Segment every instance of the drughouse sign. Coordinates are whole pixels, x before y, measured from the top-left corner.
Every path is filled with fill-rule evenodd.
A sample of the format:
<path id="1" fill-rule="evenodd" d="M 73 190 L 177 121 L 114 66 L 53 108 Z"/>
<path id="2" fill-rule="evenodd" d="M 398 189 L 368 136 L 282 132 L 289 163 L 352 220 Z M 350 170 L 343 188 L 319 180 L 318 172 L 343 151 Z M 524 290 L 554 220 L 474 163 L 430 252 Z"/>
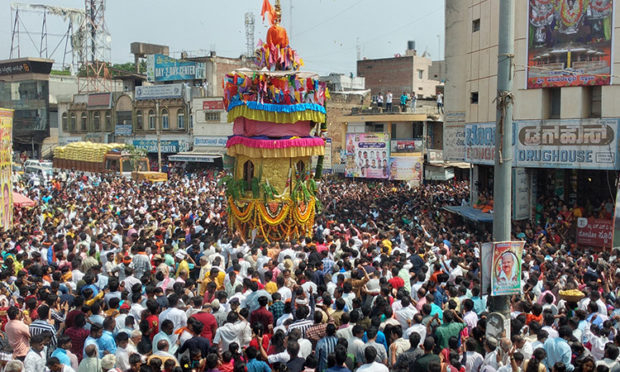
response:
<path id="1" fill-rule="evenodd" d="M 520 167 L 591 169 L 616 169 L 618 121 L 614 119 L 589 119 L 585 120 L 539 121 L 527 121 L 515 123 L 515 154 L 514 158 L 515 166 Z"/>

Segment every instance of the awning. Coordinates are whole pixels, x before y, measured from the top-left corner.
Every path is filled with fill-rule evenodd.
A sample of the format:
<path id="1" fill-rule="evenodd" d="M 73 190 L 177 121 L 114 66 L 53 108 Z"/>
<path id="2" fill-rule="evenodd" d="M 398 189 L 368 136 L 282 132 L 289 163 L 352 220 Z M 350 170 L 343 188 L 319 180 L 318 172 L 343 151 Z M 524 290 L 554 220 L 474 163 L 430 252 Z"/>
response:
<path id="1" fill-rule="evenodd" d="M 210 153 L 194 152 L 187 152 L 183 153 L 179 153 L 168 157 L 168 160 L 174 162 L 188 162 L 209 163 L 214 163 L 216 159 L 220 159 L 224 156 L 221 154 Z"/>
<path id="2" fill-rule="evenodd" d="M 445 206 L 444 210 L 457 214 L 465 218 L 473 221 L 478 222 L 493 223 L 493 215 L 490 213 L 484 213 L 479 210 L 469 206 Z"/>
<path id="3" fill-rule="evenodd" d="M 20 208 L 27 207 L 34 207 L 36 204 L 36 202 L 21 194 L 14 191 L 13 192 L 13 202 L 14 206 Z"/>
<path id="4" fill-rule="evenodd" d="M 451 167 L 463 169 L 468 169 L 472 166 L 471 165 L 470 163 L 460 162 L 429 162 L 429 165 L 438 167 L 442 167 L 446 168 Z"/>

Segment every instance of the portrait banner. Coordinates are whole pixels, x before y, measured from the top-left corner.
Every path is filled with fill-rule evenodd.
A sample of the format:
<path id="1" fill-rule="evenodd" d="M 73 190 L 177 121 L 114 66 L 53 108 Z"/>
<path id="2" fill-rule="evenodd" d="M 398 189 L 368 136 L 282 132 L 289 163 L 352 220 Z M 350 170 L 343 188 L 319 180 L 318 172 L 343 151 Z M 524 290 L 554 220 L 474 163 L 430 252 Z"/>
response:
<path id="1" fill-rule="evenodd" d="M 13 208 L 12 177 L 12 137 L 13 115 L 13 110 L 7 109 L 0 109 L 0 182 L 2 206 L 0 213 L 0 230 L 6 230 L 12 226 L 13 222 Z"/>
<path id="2" fill-rule="evenodd" d="M 346 141 L 346 156 L 345 177 L 354 177 L 380 179 L 389 179 L 390 141 L 389 135 L 384 133 L 361 133 L 359 134 L 347 134 Z"/>
<path id="3" fill-rule="evenodd" d="M 495 296 L 508 295 L 516 295 L 521 293 L 521 268 L 522 254 L 524 245 L 523 241 L 495 242 L 493 246 L 493 255 L 491 277 L 491 295 Z"/>
<path id="4" fill-rule="evenodd" d="M 611 84 L 613 39 L 614 28 L 613 19 L 615 5 L 613 0 L 530 0 L 528 10 L 527 69 L 527 89 L 572 86 L 591 86 Z"/>

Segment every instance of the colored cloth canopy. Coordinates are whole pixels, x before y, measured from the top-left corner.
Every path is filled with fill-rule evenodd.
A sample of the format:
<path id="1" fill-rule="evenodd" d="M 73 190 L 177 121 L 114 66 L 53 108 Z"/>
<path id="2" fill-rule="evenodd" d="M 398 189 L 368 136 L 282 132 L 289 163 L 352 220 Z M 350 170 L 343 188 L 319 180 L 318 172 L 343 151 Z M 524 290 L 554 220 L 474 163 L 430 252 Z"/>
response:
<path id="1" fill-rule="evenodd" d="M 13 192 L 13 203 L 15 207 L 22 208 L 26 207 L 27 208 L 36 206 L 36 202 L 21 194 L 14 191 Z"/>
<path id="2" fill-rule="evenodd" d="M 325 154 L 324 139 L 318 137 L 302 138 L 280 139 L 263 139 L 249 138 L 241 136 L 231 136 L 227 142 L 228 154 L 230 156 L 244 155 L 253 158 L 288 158 L 314 156 L 321 156 Z"/>

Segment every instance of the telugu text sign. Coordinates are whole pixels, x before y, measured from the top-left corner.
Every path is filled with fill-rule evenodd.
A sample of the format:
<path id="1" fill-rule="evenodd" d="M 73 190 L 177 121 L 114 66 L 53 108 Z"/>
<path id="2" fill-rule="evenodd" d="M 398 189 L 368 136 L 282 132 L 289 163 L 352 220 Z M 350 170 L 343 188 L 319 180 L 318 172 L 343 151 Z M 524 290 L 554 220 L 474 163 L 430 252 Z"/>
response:
<path id="1" fill-rule="evenodd" d="M 617 143 L 618 119 L 583 119 L 581 120 L 567 120 L 527 121 L 515 123 L 515 153 L 514 160 L 515 166 L 523 167 L 615 170 L 617 166 Z"/>

